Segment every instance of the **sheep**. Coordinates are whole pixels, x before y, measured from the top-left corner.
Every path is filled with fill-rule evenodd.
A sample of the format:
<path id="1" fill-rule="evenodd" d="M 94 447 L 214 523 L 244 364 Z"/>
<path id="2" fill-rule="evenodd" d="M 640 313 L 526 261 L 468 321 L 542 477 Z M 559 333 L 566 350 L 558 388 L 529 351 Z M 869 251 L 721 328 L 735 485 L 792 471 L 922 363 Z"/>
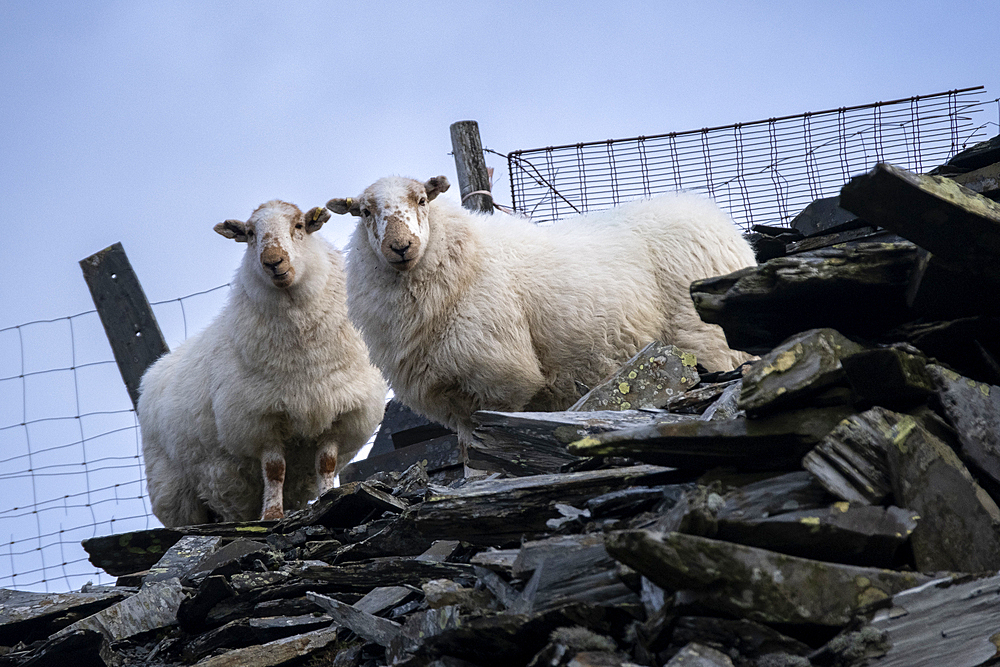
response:
<path id="1" fill-rule="evenodd" d="M 316 233 L 331 215 L 318 206 L 304 215 L 296 205 L 274 199 L 258 207 L 247 221 L 227 220 L 214 226 L 216 233 L 247 245 L 225 306 L 208 327 L 156 361 L 142 376 L 137 412 L 141 429 L 148 490 L 154 514 L 167 526 L 226 521 L 281 519 L 285 509 L 297 509 L 334 485 L 334 477 L 367 441 L 383 414 L 387 388 L 378 370 L 371 364 L 364 343 L 347 316 L 343 256 Z"/>
<path id="2" fill-rule="evenodd" d="M 706 368 L 730 369 L 751 357 L 729 349 L 721 328 L 700 321 L 688 291 L 694 280 L 728 273 L 755 264 L 754 254 L 731 220 L 711 200 L 689 193 L 674 193 L 628 203 L 611 210 L 580 215 L 544 228 L 514 216 L 474 214 L 439 196 L 450 187 L 444 175 L 420 182 L 397 176 L 380 179 L 355 198 L 332 198 L 326 205 L 332 212 L 360 217 L 348 246 L 347 275 L 349 313 L 367 343 L 374 362 L 385 374 L 397 398 L 418 412 L 457 431 L 463 443 L 472 442 L 473 411 L 564 410 L 579 398 L 576 382 L 594 386 L 653 339 L 658 339 L 695 353 Z"/>

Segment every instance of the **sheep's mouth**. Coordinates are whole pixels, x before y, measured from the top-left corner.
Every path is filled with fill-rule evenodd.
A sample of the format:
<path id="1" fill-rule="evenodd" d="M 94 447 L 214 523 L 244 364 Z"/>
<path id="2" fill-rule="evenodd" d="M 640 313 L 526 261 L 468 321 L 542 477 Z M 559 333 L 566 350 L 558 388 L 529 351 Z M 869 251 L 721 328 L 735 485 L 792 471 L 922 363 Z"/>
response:
<path id="1" fill-rule="evenodd" d="M 278 274 L 273 275 L 271 278 L 273 284 L 279 287 L 287 287 L 292 283 L 293 279 L 293 274 L 289 271 L 285 271 L 285 272 Z"/>
<path id="2" fill-rule="evenodd" d="M 410 258 L 412 259 L 390 260 L 389 262 L 391 267 L 398 271 L 403 272 L 410 270 L 417 260 Z"/>

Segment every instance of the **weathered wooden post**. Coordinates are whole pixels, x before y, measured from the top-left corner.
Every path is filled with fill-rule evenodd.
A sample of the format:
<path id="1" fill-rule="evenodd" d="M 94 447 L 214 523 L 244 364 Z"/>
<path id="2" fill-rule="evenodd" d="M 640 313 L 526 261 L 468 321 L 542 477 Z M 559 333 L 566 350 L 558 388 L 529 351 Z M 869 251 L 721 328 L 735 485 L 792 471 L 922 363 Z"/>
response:
<path id="1" fill-rule="evenodd" d="M 484 158 L 478 125 L 477 121 L 460 121 L 452 124 L 450 128 L 453 150 L 459 182 L 462 202 L 467 209 L 489 213 L 493 213 L 493 199 L 490 189 L 489 177 Z"/>
<path id="2" fill-rule="evenodd" d="M 120 242 L 115 244 L 80 261 L 83 273 L 115 357 L 121 375 L 134 405 L 138 402 L 140 380 L 147 367 L 169 350 L 147 299 Z"/>

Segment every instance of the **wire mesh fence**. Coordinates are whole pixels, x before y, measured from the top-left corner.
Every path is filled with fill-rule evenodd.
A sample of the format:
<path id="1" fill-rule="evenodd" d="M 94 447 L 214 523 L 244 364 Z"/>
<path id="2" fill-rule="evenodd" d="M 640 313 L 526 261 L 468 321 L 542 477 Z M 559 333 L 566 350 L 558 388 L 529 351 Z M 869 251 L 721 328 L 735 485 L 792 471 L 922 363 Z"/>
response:
<path id="1" fill-rule="evenodd" d="M 851 176 L 871 169 L 877 162 L 890 162 L 919 173 L 941 164 L 964 147 L 987 138 L 990 125 L 985 111 L 998 101 L 982 101 L 982 86 L 905 99 L 691 131 L 514 151 L 507 155 L 513 209 L 539 222 L 555 220 L 577 213 L 608 208 L 622 202 L 673 190 L 693 190 L 713 197 L 745 230 L 756 224 L 785 225 L 814 199 L 836 195 Z"/>
<path id="2" fill-rule="evenodd" d="M 28 590 L 61 591 L 77 589 L 86 582 L 113 583 L 113 579 L 89 563 L 80 541 L 98 535 L 115 534 L 161 526 L 149 509 L 137 419 L 96 311 L 92 310 L 64 318 L 32 322 L 0 330 L 0 482 L 4 490 L 0 504 L 0 587 Z M 169 344 L 175 344 L 188 336 L 189 328 L 200 328 L 218 310 L 229 289 L 225 286 L 152 305 Z"/>

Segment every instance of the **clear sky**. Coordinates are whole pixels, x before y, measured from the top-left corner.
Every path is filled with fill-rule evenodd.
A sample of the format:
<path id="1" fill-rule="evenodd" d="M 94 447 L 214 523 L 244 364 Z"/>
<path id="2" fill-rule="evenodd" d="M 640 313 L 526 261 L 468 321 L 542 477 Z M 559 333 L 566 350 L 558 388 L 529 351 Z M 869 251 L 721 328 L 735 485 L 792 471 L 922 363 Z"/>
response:
<path id="1" fill-rule="evenodd" d="M 277 2 L 200 0 L 196 2 L 0 0 L 0 235 L 5 272 L 0 287 L 0 378 L 17 374 L 24 355 L 34 370 L 111 357 L 96 319 L 76 321 L 77 359 L 66 361 L 67 342 L 31 337 L 35 329 L 1 331 L 31 321 L 66 317 L 94 308 L 77 262 L 117 241 L 122 242 L 151 302 L 165 301 L 225 284 L 234 272 L 244 248 L 211 231 L 224 218 L 245 218 L 262 202 L 279 197 L 307 209 L 334 197 L 353 196 L 382 175 L 399 174 L 425 179 L 442 173 L 456 183 L 448 126 L 456 120 L 478 120 L 484 146 L 503 154 L 513 150 L 701 128 L 985 85 L 988 100 L 1000 96 L 999 0 L 913 1 L 608 2 L 600 1 Z M 64 401 L 72 388 L 44 385 L 38 375 L 30 380 L 43 398 L 21 407 L 21 383 L 0 385 L 0 461 L 19 444 L 3 439 L 21 432 L 1 427 L 49 414 L 41 403 Z M 118 407 L 128 402 L 114 369 L 95 369 L 69 415 L 107 408 L 94 398 L 107 391 Z M 201 328 L 220 305 L 225 291 L 186 302 L 190 329 Z M 353 218 L 334 217 L 320 233 L 342 248 L 353 226 Z M 510 202 L 505 160 L 490 154 L 486 163 L 496 168 L 496 200 Z M 175 316 L 157 312 L 171 345 L 184 335 Z M 0 585 L 18 565 L 0 549 Z M 37 529 L 0 523 L 0 545 L 15 533 Z M 36 442 L 84 437 L 36 431 Z"/>

